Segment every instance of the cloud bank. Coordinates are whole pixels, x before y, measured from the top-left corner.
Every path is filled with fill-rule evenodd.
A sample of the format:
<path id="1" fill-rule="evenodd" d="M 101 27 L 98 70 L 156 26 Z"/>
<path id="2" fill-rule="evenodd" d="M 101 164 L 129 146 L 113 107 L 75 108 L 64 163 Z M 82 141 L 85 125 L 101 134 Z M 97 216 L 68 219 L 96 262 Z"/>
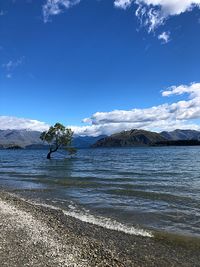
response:
<path id="1" fill-rule="evenodd" d="M 142 25 L 146 26 L 147 27 L 149 32 L 153 31 L 156 28 L 161 25 L 171 16 L 180 15 L 180 14 L 191 10 L 196 7 L 200 8 L 200 0 L 115 0 L 114 3 L 116 7 L 119 7 L 125 9 L 131 6 L 131 4 L 135 4 L 138 6 L 135 14 L 139 19 Z"/>
<path id="2" fill-rule="evenodd" d="M 27 119 L 23 118 L 19 118 L 10 116 L 0 116 L 0 130 L 14 129 L 17 130 L 24 129 L 38 131 L 44 131 L 48 129 L 49 127 L 49 125 L 43 122 L 36 120 Z"/>
<path id="3" fill-rule="evenodd" d="M 195 7 L 200 8 L 200 0 L 113 0 L 113 5 L 117 8 L 125 9 L 129 8 L 134 5 L 136 8 L 135 14 L 138 18 L 141 24 L 147 28 L 149 32 L 153 31 L 159 26 L 165 23 L 166 20 L 171 16 L 179 15 L 182 13 L 190 11 L 194 9 Z M 48 0 L 43 6 L 43 11 L 44 21 L 47 22 L 52 15 L 57 15 L 61 13 L 66 9 L 70 8 L 78 3 L 82 0 Z"/>
<path id="4" fill-rule="evenodd" d="M 124 130 L 136 129 L 142 129 L 158 131 L 166 130 L 183 129 L 193 129 L 200 130 L 200 125 L 192 123 L 193 120 L 200 119 L 200 83 L 193 83 L 188 85 L 173 86 L 162 92 L 162 97 L 169 97 L 175 95 L 181 95 L 186 94 L 188 99 L 169 104 L 167 103 L 160 105 L 144 109 L 120 110 L 116 110 L 109 112 L 97 112 L 90 117 L 83 120 L 86 123 L 90 123 L 90 126 L 78 127 L 72 127 L 75 132 L 81 135 L 89 135 L 110 134 Z"/>
<path id="5" fill-rule="evenodd" d="M 95 112 L 90 118 L 86 118 L 82 121 L 87 125 L 81 126 L 68 125 L 74 132 L 76 134 L 84 136 L 88 135 L 91 136 L 97 136 L 103 134 L 109 135 L 120 131 L 134 129 L 142 129 L 151 130 L 159 132 L 164 130 L 187 129 L 191 129 L 200 130 L 200 125 L 194 123 L 195 120 L 200 119 L 200 83 L 194 83 L 187 85 L 173 86 L 162 92 L 162 96 L 166 98 L 175 96 L 185 95 L 187 99 L 170 104 L 168 103 L 143 109 L 119 110 L 115 110 L 108 112 Z M 42 131 L 48 129 L 49 125 L 41 121 L 5 116 L 0 116 L 0 129 L 28 129 Z"/>

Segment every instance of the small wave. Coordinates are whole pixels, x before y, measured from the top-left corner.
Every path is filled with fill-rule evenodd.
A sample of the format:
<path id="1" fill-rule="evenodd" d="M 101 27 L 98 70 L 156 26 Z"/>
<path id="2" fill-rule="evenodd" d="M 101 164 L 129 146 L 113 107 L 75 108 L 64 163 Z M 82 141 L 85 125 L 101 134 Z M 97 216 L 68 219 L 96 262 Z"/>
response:
<path id="1" fill-rule="evenodd" d="M 40 206 L 48 208 L 55 210 L 59 210 L 63 212 L 65 214 L 64 215 L 72 217 L 77 219 L 83 222 L 89 223 L 94 225 L 102 227 L 107 229 L 116 231 L 123 232 L 127 234 L 139 236 L 148 237 L 153 237 L 153 234 L 149 231 L 148 231 L 131 226 L 126 225 L 116 221 L 117 220 L 111 220 L 110 218 L 106 218 L 101 216 L 95 216 L 91 214 L 87 211 L 83 212 L 81 211 L 77 211 L 75 207 L 73 205 L 69 205 L 70 210 L 68 211 L 52 205 L 44 203 L 40 203 L 33 201 L 28 200 L 24 198 L 20 197 L 20 199 L 28 203 L 38 206 Z M 16 197 L 19 197 L 15 194 L 9 194 Z"/>
<path id="2" fill-rule="evenodd" d="M 193 199 L 187 196 L 176 195 L 168 193 L 160 192 L 147 191 L 128 189 L 111 189 L 109 190 L 105 190 L 104 192 L 108 194 L 118 195 L 121 196 L 138 197 L 148 199 L 163 201 L 175 203 L 186 203 L 193 202 Z"/>
<path id="3" fill-rule="evenodd" d="M 113 230 L 126 233 L 127 234 L 139 236 L 148 237 L 153 237 L 153 234 L 149 231 L 148 231 L 123 224 L 114 220 L 100 216 L 95 216 L 86 212 L 76 211 L 74 211 L 76 208 L 72 206 L 69 207 L 73 210 L 69 210 L 71 211 L 63 210 L 61 209 L 52 205 L 47 204 L 43 204 L 35 203 L 35 202 L 31 204 L 33 204 L 45 207 L 56 210 L 60 210 L 67 216 L 69 216 L 77 219 L 83 222 L 89 223 L 95 225 L 111 230 Z"/>
<path id="4" fill-rule="evenodd" d="M 69 211 L 63 210 L 63 212 L 65 215 L 73 217 L 80 220 L 81 221 L 102 227 L 108 229 L 126 233 L 127 234 L 140 236 L 149 237 L 153 237 L 153 235 L 151 232 L 141 229 L 136 228 L 132 226 L 128 226 L 114 220 L 112 220 L 108 218 L 97 216 L 92 215 L 92 214 L 74 211 Z"/>
<path id="5" fill-rule="evenodd" d="M 123 224 L 114 220 L 100 216 L 95 216 L 86 212 L 76 211 L 76 209 L 73 205 L 69 205 L 70 211 L 64 210 L 61 209 L 52 205 L 46 204 L 40 204 L 36 204 L 42 206 L 52 209 L 56 210 L 60 210 L 67 216 L 69 216 L 79 220 L 83 222 L 90 223 L 107 229 L 125 233 L 130 235 L 134 235 L 148 237 L 153 237 L 153 234 L 149 231 L 148 231 Z"/>

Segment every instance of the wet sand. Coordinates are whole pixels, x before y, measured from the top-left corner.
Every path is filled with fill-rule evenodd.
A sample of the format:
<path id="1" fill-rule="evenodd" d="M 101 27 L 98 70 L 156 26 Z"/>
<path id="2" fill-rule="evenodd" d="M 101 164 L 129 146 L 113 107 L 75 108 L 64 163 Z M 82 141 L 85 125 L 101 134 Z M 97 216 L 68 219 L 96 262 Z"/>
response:
<path id="1" fill-rule="evenodd" d="M 127 266 L 128 267 L 149 267 L 154 266 L 161 267 L 182 266 L 195 267 L 200 266 L 200 244 L 198 239 L 186 239 L 182 240 L 180 236 L 159 234 L 154 233 L 154 237 L 146 237 L 131 235 L 116 231 L 106 229 L 102 227 L 87 223 L 66 215 L 60 210 L 51 209 L 47 207 L 36 205 L 2 190 L 0 193 L 0 266 L 19 267 L 25 266 L 50 267 L 64 266 L 75 267 L 102 267 L 106 266 L 121 267 Z"/>

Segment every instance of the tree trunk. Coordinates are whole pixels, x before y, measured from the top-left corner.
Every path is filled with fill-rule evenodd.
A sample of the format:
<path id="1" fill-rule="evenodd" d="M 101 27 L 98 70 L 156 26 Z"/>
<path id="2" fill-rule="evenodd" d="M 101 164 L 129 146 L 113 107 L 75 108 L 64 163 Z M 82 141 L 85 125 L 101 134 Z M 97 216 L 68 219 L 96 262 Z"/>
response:
<path id="1" fill-rule="evenodd" d="M 52 154 L 51 150 L 47 155 L 47 159 L 51 159 L 51 152 Z"/>
<path id="2" fill-rule="evenodd" d="M 50 150 L 47 155 L 47 159 L 51 159 L 51 154 L 57 151 L 59 147 L 60 146 L 56 146 L 56 147 L 53 151 L 51 147 Z"/>

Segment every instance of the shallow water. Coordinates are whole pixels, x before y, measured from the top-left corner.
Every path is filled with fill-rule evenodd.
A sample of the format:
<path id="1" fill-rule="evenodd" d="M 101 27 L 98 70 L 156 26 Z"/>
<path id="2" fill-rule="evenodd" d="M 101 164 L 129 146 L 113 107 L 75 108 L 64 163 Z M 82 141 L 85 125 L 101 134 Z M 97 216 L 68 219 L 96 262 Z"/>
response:
<path id="1" fill-rule="evenodd" d="M 200 237 L 200 147 L 150 147 L 144 148 L 104 149 L 85 149 L 79 150 L 75 158 L 63 158 L 62 154 L 56 154 L 52 160 L 46 160 L 46 150 L 0 150 L 0 186 L 11 189 L 29 198 L 58 207 L 62 208 L 66 213 L 86 218 L 92 218 L 94 223 L 105 217 L 110 224 L 118 223 L 129 227 L 133 225 L 145 228 Z"/>

